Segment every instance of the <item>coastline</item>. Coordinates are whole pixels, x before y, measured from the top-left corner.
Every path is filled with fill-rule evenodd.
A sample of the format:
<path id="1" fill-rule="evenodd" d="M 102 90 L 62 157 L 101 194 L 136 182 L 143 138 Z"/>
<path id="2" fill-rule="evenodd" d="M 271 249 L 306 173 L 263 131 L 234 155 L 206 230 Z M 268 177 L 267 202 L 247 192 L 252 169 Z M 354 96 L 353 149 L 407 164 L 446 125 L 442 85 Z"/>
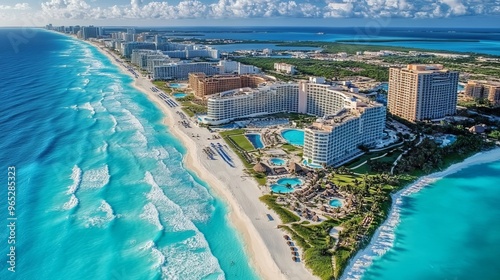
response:
<path id="1" fill-rule="evenodd" d="M 241 234 L 246 252 L 254 269 L 259 276 L 264 279 L 295 279 L 299 280 L 316 279 L 306 267 L 304 263 L 298 264 L 292 261 L 289 248 L 282 236 L 285 233 L 277 228 L 279 217 L 269 210 L 258 198 L 263 195 L 257 184 L 252 178 L 246 179 L 243 166 L 231 149 L 225 151 L 235 160 L 235 168 L 230 168 L 223 160 L 207 160 L 201 149 L 213 143 L 226 144 L 221 139 L 213 140 L 208 140 L 213 134 L 205 129 L 200 129 L 193 124 L 193 128 L 186 128 L 177 124 L 182 119 L 176 112 L 179 108 L 169 108 L 150 88 L 155 86 L 146 78 L 139 74 L 139 78 L 135 78 L 124 65 L 117 62 L 115 57 L 96 42 L 80 41 L 93 46 L 125 74 L 135 80 L 130 84 L 140 92 L 146 95 L 164 114 L 163 122 L 186 149 L 183 161 L 186 168 L 192 171 L 200 178 L 207 183 L 217 196 L 223 200 L 228 207 L 228 219 L 234 228 Z M 273 213 L 275 221 L 268 221 L 266 214 Z M 190 137 L 193 133 L 201 137 Z"/>
<path id="2" fill-rule="evenodd" d="M 475 165 L 484 164 L 500 160 L 500 147 L 489 151 L 477 153 L 461 162 L 453 164 L 444 170 L 420 177 L 414 182 L 395 193 L 391 195 L 392 201 L 390 211 L 385 221 L 377 229 L 373 235 L 368 245 L 363 249 L 358 251 L 355 256 L 351 258 L 340 279 L 345 280 L 361 279 L 368 267 L 372 264 L 374 259 L 383 255 L 393 246 L 395 237 L 394 232 L 400 222 L 400 215 L 403 198 L 418 192 L 434 182 L 442 178 L 460 171 L 461 170 Z"/>

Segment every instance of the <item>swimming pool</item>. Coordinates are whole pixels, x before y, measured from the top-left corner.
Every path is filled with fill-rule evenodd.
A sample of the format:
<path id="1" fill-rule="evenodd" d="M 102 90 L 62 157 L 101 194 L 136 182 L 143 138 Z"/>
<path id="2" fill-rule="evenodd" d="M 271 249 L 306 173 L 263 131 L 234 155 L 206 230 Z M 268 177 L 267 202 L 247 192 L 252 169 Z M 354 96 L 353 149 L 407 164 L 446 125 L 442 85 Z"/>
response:
<path id="1" fill-rule="evenodd" d="M 303 160 L 302 164 L 303 163 L 306 166 L 312 168 L 316 168 L 314 169 L 319 168 L 317 169 L 322 168 L 323 168 L 322 166 L 317 164 L 310 163 L 309 164 L 307 160 Z"/>
<path id="2" fill-rule="evenodd" d="M 281 130 L 281 134 L 284 139 L 289 143 L 293 145 L 303 146 L 304 144 L 304 132 L 303 130 L 293 129 L 287 129 L 282 131 Z"/>
<path id="3" fill-rule="evenodd" d="M 285 160 L 281 158 L 271 158 L 270 161 L 272 165 L 278 166 L 282 166 L 286 164 L 286 160 Z"/>
<path id="4" fill-rule="evenodd" d="M 171 84 L 170 82 L 169 87 L 174 88 L 186 88 L 187 86 L 186 84 L 172 83 Z"/>
<path id="5" fill-rule="evenodd" d="M 272 185 L 271 186 L 271 190 L 275 193 L 289 193 L 294 191 L 295 189 L 292 187 L 288 188 L 288 187 L 284 185 L 274 184 Z"/>
<path id="6" fill-rule="evenodd" d="M 258 149 L 264 148 L 264 145 L 261 140 L 261 135 L 259 134 L 245 134 L 245 135 L 247 138 L 257 150 Z"/>
<path id="7" fill-rule="evenodd" d="M 454 135 L 450 135 L 452 134 L 448 135 L 443 139 L 442 145 L 445 146 L 452 144 L 456 141 L 457 137 Z"/>
<path id="8" fill-rule="evenodd" d="M 338 199 L 334 199 L 330 201 L 329 204 L 332 207 L 336 207 L 334 208 L 340 207 L 342 206 L 342 202 Z"/>
<path id="9" fill-rule="evenodd" d="M 185 93 L 179 92 L 177 92 L 173 94 L 173 97 L 176 98 L 182 98 L 188 95 Z"/>
<path id="10" fill-rule="evenodd" d="M 294 187 L 302 184 L 304 182 L 298 178 L 282 178 L 277 181 L 276 184 L 272 184 L 271 186 L 271 190 L 276 193 L 287 193 L 292 192 L 296 189 Z"/>

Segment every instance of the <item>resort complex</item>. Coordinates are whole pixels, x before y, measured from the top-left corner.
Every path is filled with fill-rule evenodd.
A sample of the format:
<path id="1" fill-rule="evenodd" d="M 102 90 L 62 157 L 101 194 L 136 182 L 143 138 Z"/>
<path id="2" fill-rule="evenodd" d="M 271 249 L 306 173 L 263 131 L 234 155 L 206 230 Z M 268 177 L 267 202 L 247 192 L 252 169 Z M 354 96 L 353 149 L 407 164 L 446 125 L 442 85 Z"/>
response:
<path id="1" fill-rule="evenodd" d="M 451 71 L 444 69 L 442 65 L 429 65 L 411 64 L 404 68 L 390 68 L 389 73 L 388 111 L 392 114 L 412 122 L 426 120 L 442 118 L 446 116 L 455 114 L 457 102 L 457 89 L 459 74 L 457 71 Z"/>
<path id="2" fill-rule="evenodd" d="M 297 83 L 277 83 L 263 84 L 254 89 L 246 88 L 222 92 L 209 97 L 207 115 L 200 118 L 203 123 L 210 124 L 221 124 L 238 119 L 284 112 L 289 113 L 300 113 L 319 117 L 314 123 L 305 129 L 304 152 L 304 158 L 310 163 L 323 166 L 338 165 L 345 162 L 362 153 L 358 146 L 363 145 L 369 146 L 382 136 L 385 125 L 385 107 L 381 104 L 374 102 L 359 94 L 343 91 L 339 88 L 326 84 L 317 84 L 305 82 Z"/>
<path id="3" fill-rule="evenodd" d="M 488 81 L 481 81 L 469 80 L 466 85 L 464 90 L 466 96 L 474 99 L 487 100 L 493 105 L 496 106 L 500 105 L 500 82 Z"/>

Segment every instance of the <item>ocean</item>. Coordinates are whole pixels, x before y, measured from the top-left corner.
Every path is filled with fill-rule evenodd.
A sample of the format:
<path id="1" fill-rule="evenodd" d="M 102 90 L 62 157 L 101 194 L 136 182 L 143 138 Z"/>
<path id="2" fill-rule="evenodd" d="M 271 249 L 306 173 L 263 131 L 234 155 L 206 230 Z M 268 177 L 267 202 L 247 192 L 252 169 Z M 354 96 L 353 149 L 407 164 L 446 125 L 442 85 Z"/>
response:
<path id="1" fill-rule="evenodd" d="M 228 223 L 226 204 L 214 195 L 209 186 L 184 167 L 182 160 L 186 150 L 162 122 L 163 115 L 155 105 L 130 85 L 132 79 L 118 70 L 107 58 L 90 45 L 63 35 L 37 29 L 0 29 L 0 86 L 2 99 L 0 103 L 0 156 L 1 200 L 0 219 L 3 224 L 0 231 L 1 279 L 258 279 L 245 253 L 242 238 Z M 12 193 L 8 193 L 8 182 L 16 182 L 15 201 Z M 13 200 L 16 208 L 7 209 L 7 203 Z M 13 255 L 11 246 L 14 246 L 14 263 L 7 263 Z M 14 265 L 13 272 L 7 270 Z"/>
<path id="2" fill-rule="evenodd" d="M 384 225 L 376 242 L 371 244 L 355 267 L 347 271 L 343 279 L 381 280 L 391 280 L 450 279 L 457 280 L 464 279 L 500 280 L 500 261 L 497 256 L 500 251 L 500 225 L 497 220 L 500 215 L 500 190 L 499 185 L 500 161 L 494 162 L 470 166 L 445 177 L 419 182 L 409 188 L 397 207 L 397 214 L 390 217 L 388 222 Z"/>

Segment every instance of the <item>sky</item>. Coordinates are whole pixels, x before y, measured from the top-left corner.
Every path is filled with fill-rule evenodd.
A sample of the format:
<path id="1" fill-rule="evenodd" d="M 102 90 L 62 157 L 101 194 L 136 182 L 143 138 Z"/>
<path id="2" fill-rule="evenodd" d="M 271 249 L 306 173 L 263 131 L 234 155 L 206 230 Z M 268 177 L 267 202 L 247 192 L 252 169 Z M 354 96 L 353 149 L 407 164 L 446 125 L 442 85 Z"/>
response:
<path id="1" fill-rule="evenodd" d="M 154 0 L 0 0 L 0 26 L 43 26 L 50 23 L 54 25 L 86 25 L 91 24 L 99 26 L 233 26 L 263 25 L 284 26 L 357 26 L 373 24 L 383 27 L 411 26 L 454 27 L 490 27 L 500 29 L 500 0 L 176 0 L 172 1 Z"/>

